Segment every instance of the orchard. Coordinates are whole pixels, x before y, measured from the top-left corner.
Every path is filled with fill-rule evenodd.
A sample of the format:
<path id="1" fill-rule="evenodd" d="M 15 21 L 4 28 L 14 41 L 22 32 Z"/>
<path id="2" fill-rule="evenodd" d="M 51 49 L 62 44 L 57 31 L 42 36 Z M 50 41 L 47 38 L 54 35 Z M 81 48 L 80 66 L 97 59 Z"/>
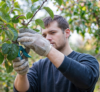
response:
<path id="1" fill-rule="evenodd" d="M 56 7 L 56 11 L 59 11 L 61 16 L 65 17 L 67 20 L 69 24 L 71 32 L 74 33 L 74 31 L 78 32 L 76 33 L 82 36 L 83 40 L 85 39 L 86 34 L 90 34 L 88 35 L 92 38 L 86 42 L 85 46 L 90 45 L 91 48 L 88 52 L 85 47 L 82 47 L 81 51 L 79 47 L 75 48 L 73 48 L 82 53 L 82 49 L 84 49 L 83 53 L 87 53 L 91 54 L 97 58 L 100 63 L 100 57 L 99 59 L 100 53 L 100 0 L 24 0 L 24 1 L 26 4 L 27 5 L 22 7 L 19 3 L 20 0 L 0 0 L 0 87 L 1 85 L 0 90 L 3 92 L 12 92 L 13 84 L 16 73 L 13 70 L 13 66 L 12 62 L 18 55 L 19 50 L 19 46 L 17 46 L 21 43 L 17 43 L 17 39 L 20 27 L 21 28 L 30 28 L 34 30 L 39 33 L 41 28 L 44 28 L 44 24 L 42 20 L 43 17 L 37 18 L 36 17 L 39 11 L 45 11 L 45 14 L 51 16 L 52 20 L 55 14 L 51 8 L 46 6 L 47 3 L 48 5 L 48 1 L 53 3 L 52 4 Z M 30 62 L 34 62 L 38 59 L 41 58 L 40 56 L 30 53 L 31 56 L 36 56 L 36 58 L 34 57 L 30 58 Z M 97 84 L 96 89 L 95 87 L 95 92 L 99 92 L 100 90 L 100 85 Z M 26 10 L 23 8 L 27 7 Z"/>

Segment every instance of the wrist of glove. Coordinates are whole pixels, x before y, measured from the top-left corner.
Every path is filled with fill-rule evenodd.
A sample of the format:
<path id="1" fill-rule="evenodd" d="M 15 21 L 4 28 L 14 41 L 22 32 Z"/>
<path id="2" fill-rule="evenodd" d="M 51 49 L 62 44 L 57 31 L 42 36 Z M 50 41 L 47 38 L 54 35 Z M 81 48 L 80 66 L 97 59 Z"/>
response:
<path id="1" fill-rule="evenodd" d="M 46 56 L 49 52 L 51 49 L 51 47 L 50 42 L 43 37 L 41 36 L 43 35 L 38 34 L 34 34 L 27 32 L 23 33 L 20 33 L 18 36 L 18 37 L 17 41 L 20 42 L 21 42 L 21 44 L 31 49 L 32 49 L 38 54 L 42 56 Z"/>
<path id="2" fill-rule="evenodd" d="M 29 65 L 27 60 L 26 62 L 26 59 L 22 59 L 22 60 L 18 57 L 14 59 L 13 62 L 13 67 L 16 72 L 21 75 L 23 75 L 27 73 L 29 69 Z"/>

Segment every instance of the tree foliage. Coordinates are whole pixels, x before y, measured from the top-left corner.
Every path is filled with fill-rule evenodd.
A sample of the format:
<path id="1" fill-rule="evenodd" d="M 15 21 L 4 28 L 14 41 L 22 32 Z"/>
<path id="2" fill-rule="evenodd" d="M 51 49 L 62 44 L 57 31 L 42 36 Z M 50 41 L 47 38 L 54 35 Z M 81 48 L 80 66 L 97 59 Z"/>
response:
<path id="1" fill-rule="evenodd" d="M 5 63 L 5 66 L 8 73 L 12 71 L 13 69 L 12 64 L 12 60 L 16 58 L 18 55 L 19 47 L 17 41 L 16 42 L 18 35 L 18 30 L 20 27 L 27 28 L 28 28 L 31 21 L 33 22 L 33 20 L 39 10 L 43 9 L 46 10 L 49 15 L 53 18 L 54 16 L 53 11 L 48 7 L 44 7 L 43 5 L 48 1 L 46 0 L 42 1 L 40 5 L 36 6 L 35 3 L 37 2 L 41 2 L 38 0 L 31 0 L 31 6 L 29 10 L 25 13 L 23 12 L 24 10 L 23 8 L 22 10 L 17 0 L 2 0 L 0 3 L 0 64 Z M 44 24 L 42 20 L 39 18 L 37 19 L 35 19 L 34 22 L 35 26 L 39 26 L 38 25 L 43 28 L 44 28 Z M 39 30 L 35 28 L 34 28 L 37 32 Z M 27 3 L 29 2 L 26 0 L 26 4 Z"/>
<path id="2" fill-rule="evenodd" d="M 83 37 L 84 38 L 86 33 L 90 34 L 91 38 L 95 39 L 95 43 L 94 44 L 96 47 L 95 52 L 98 53 L 99 53 L 100 49 L 100 0 L 63 0 L 62 5 L 55 3 L 55 4 L 61 12 L 61 15 L 65 17 L 67 19 L 70 26 L 70 28 L 72 32 L 76 30 L 79 35 L 80 33 Z M 57 1 L 61 2 L 59 0 Z"/>

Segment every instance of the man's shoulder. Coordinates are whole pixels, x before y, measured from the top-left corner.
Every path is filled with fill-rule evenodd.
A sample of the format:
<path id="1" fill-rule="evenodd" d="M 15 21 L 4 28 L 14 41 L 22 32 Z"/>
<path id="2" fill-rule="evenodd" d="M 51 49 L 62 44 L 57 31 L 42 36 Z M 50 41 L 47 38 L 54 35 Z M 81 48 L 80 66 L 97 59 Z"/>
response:
<path id="1" fill-rule="evenodd" d="M 81 53 L 77 52 L 80 58 L 87 58 L 85 57 L 90 58 L 95 58 L 95 57 L 87 53 Z"/>
<path id="2" fill-rule="evenodd" d="M 87 53 L 82 53 L 74 51 L 74 52 L 73 56 L 78 58 L 77 59 L 77 60 L 88 59 L 97 59 L 95 57 Z"/>
<path id="3" fill-rule="evenodd" d="M 93 63 L 98 64 L 98 63 L 97 59 L 93 56 L 87 53 L 84 53 L 74 52 L 77 53 L 77 61 L 82 62 L 88 61 L 89 62 Z"/>

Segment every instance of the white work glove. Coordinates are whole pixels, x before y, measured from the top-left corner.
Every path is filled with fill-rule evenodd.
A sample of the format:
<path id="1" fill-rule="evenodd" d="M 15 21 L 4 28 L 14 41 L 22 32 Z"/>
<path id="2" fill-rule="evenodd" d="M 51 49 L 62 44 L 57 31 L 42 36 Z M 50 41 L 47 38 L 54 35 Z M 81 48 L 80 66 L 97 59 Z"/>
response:
<path id="1" fill-rule="evenodd" d="M 47 55 L 51 49 L 51 45 L 49 41 L 45 39 L 42 35 L 38 34 L 34 34 L 27 32 L 23 33 L 18 34 L 18 38 L 17 41 L 20 42 L 21 42 L 21 44 L 31 49 L 32 49 L 38 54 L 42 56 L 47 56 Z"/>
<path id="2" fill-rule="evenodd" d="M 13 61 L 13 67 L 16 72 L 21 75 L 23 75 L 27 73 L 29 68 L 28 58 L 26 57 L 22 54 L 21 55 L 23 59 L 21 61 L 20 57 L 15 58 Z M 24 33 L 28 31 L 29 32 L 32 34 L 36 33 L 36 32 L 30 29 L 24 29 L 23 31 L 23 28 L 19 30 L 19 33 Z M 30 50 L 30 49 L 26 47 L 25 49 L 28 54 Z"/>
<path id="3" fill-rule="evenodd" d="M 28 59 L 28 58 L 23 55 L 22 56 L 23 59 L 21 61 L 20 57 L 15 58 L 13 61 L 13 67 L 16 72 L 21 75 L 23 75 L 27 73 L 29 68 Z M 30 49 L 28 48 L 26 48 L 26 52 L 28 53 Z"/>

